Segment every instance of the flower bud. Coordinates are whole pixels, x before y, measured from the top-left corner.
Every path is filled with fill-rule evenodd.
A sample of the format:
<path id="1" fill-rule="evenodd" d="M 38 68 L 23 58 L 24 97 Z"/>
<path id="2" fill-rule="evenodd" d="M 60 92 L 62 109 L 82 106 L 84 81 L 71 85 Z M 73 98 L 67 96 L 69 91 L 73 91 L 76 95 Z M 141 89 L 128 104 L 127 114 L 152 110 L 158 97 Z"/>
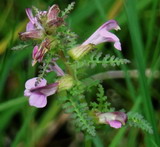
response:
<path id="1" fill-rule="evenodd" d="M 121 128 L 123 124 L 124 126 L 127 120 L 127 115 L 123 112 L 108 112 L 106 113 L 97 114 L 99 121 L 99 123 L 105 124 L 109 124 L 111 126 L 109 127 L 117 128 Z"/>
<path id="2" fill-rule="evenodd" d="M 93 44 L 89 44 L 87 45 L 81 45 L 68 51 L 68 53 L 74 60 L 78 60 L 82 58 L 84 56 L 90 51 L 93 49 L 94 49 L 95 45 Z"/>
<path id="3" fill-rule="evenodd" d="M 36 61 L 41 62 L 42 61 L 45 54 L 50 48 L 50 40 L 46 38 L 41 44 L 39 47 L 37 46 L 34 47 L 32 55 L 33 60 L 32 65 L 33 66 L 38 62 Z"/>
<path id="4" fill-rule="evenodd" d="M 73 84 L 74 86 L 74 81 L 72 77 L 70 75 L 66 75 L 62 77 L 58 82 L 59 83 L 58 87 L 58 91 L 69 90 L 71 87 L 72 89 Z"/>

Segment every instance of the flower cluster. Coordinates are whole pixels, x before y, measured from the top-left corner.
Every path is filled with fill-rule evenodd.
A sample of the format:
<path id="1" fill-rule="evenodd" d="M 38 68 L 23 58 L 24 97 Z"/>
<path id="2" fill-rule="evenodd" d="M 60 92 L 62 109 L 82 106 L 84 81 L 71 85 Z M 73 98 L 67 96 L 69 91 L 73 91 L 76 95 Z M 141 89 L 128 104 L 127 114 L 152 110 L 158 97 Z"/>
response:
<path id="1" fill-rule="evenodd" d="M 18 35 L 20 35 L 20 39 L 24 41 L 30 40 L 34 40 L 38 42 L 39 43 L 35 45 L 33 49 L 32 56 L 33 60 L 32 63 L 33 67 L 37 62 L 42 62 L 44 57 L 47 52 L 51 50 L 53 43 L 55 39 L 53 36 L 55 35 L 58 28 L 64 24 L 64 19 L 61 17 L 59 17 L 60 10 L 58 6 L 59 5 L 54 5 L 47 10 L 49 11 L 40 11 L 35 8 L 36 10 L 35 15 L 33 15 L 32 10 L 29 8 L 26 9 L 26 13 L 29 19 L 29 21 L 27 24 L 26 28 L 26 32 L 23 32 Z M 44 79 L 38 79 L 38 77 L 37 77 L 30 79 L 26 82 L 25 86 L 26 90 L 24 91 L 24 95 L 28 97 L 29 97 L 29 104 L 38 108 L 42 108 L 46 106 L 47 102 L 47 96 L 49 96 L 55 94 L 57 90 L 58 90 L 60 85 L 58 81 L 54 83 L 50 84 L 47 85 L 47 81 Z M 58 76 L 66 76 L 62 69 L 58 66 L 55 59 L 53 57 L 52 62 L 52 64 L 49 64 L 49 68 L 45 71 L 48 72 L 54 71 L 57 75 Z"/>
<path id="2" fill-rule="evenodd" d="M 64 23 L 64 15 L 62 15 L 60 10 L 57 5 L 53 5 L 46 11 L 40 11 L 36 8 L 34 8 L 35 12 L 34 16 L 31 9 L 29 8 L 26 9 L 26 13 L 29 19 L 26 27 L 26 31 L 19 34 L 21 40 L 25 41 L 29 40 L 33 40 L 35 45 L 34 45 L 32 53 L 32 59 L 33 57 L 32 65 L 34 66 L 37 62 L 42 64 L 42 67 L 45 73 L 48 73 L 54 71 L 57 77 L 54 79 L 54 83 L 48 84 L 46 79 L 42 76 L 29 79 L 25 84 L 25 88 L 24 95 L 29 98 L 29 104 L 34 107 L 41 108 L 45 107 L 47 104 L 47 97 L 52 95 L 58 92 L 69 90 L 73 88 L 76 83 L 81 83 L 77 76 L 75 70 L 69 65 L 74 64 L 75 60 L 78 60 L 82 58 L 95 48 L 95 46 L 101 43 L 108 42 L 113 42 L 116 49 L 121 50 L 121 44 L 119 39 L 117 36 L 110 32 L 110 30 L 119 30 L 120 28 L 118 24 L 115 20 L 110 20 L 106 22 L 100 27 L 85 41 L 80 45 L 76 46 L 78 47 L 73 46 L 68 50 L 62 50 L 66 48 L 65 44 L 62 43 L 62 39 L 70 39 L 71 36 L 65 36 L 65 30 L 63 33 L 64 28 L 66 27 L 66 23 Z M 112 127 L 119 128 L 126 123 L 127 117 L 125 113 L 121 112 L 108 112 L 104 113 L 99 112 L 99 113 L 94 115 L 98 118 L 99 123 L 108 124 Z M 64 71 L 57 63 L 57 60 L 61 59 L 65 67 Z M 80 115 L 85 109 L 83 111 L 78 113 L 78 117 L 81 116 L 79 120 L 83 118 L 84 114 Z M 44 58 L 49 57 L 49 61 L 47 58 L 47 62 L 44 62 Z M 83 103 L 81 107 L 85 106 Z M 76 109 L 76 113 L 77 111 L 80 109 Z M 67 105 L 69 104 L 67 101 Z"/>
<path id="3" fill-rule="evenodd" d="M 31 39 L 38 40 L 42 41 L 40 45 L 37 45 L 34 47 L 32 57 L 33 57 L 33 61 L 32 65 L 33 65 L 37 62 L 41 62 L 42 61 L 45 54 L 51 48 L 54 38 L 49 36 L 53 36 L 56 32 L 57 28 L 64 24 L 64 19 L 61 17 L 59 17 L 60 10 L 58 6 L 59 5 L 52 5 L 54 6 L 50 7 L 48 11 L 41 11 L 37 10 L 35 16 L 33 16 L 32 10 L 29 8 L 26 9 L 26 13 L 29 19 L 29 21 L 27 24 L 26 28 L 26 32 L 20 33 L 20 39 L 25 41 L 26 40 Z"/>

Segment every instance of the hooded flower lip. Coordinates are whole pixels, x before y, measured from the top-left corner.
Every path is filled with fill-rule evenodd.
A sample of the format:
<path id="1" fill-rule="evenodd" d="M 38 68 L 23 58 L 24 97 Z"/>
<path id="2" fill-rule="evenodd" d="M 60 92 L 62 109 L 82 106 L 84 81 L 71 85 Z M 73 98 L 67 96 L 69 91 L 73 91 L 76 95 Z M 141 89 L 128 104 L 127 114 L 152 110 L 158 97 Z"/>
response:
<path id="1" fill-rule="evenodd" d="M 60 13 L 60 9 L 59 9 L 58 5 L 54 4 L 52 7 L 51 6 L 47 14 L 48 21 L 50 21 L 57 18 L 59 13 Z"/>
<path id="2" fill-rule="evenodd" d="M 26 31 L 29 31 L 33 29 L 36 30 L 34 29 L 39 29 L 43 30 L 43 27 L 41 23 L 40 18 L 41 16 L 45 16 L 47 12 L 48 11 L 37 11 L 39 12 L 35 15 L 37 16 L 33 16 L 32 10 L 30 8 L 26 8 L 26 13 L 30 21 L 29 22 L 27 25 L 29 24 L 31 25 L 28 25 L 32 27 L 28 27 L 30 29 L 27 29 L 27 26 L 26 29 Z"/>
<path id="3" fill-rule="evenodd" d="M 121 50 L 121 44 L 119 38 L 117 36 L 110 32 L 109 31 L 114 29 L 115 30 L 120 30 L 120 28 L 118 24 L 115 20 L 109 20 L 96 30 L 87 40 L 80 45 L 74 48 L 69 50 L 68 53 L 74 60 L 78 60 L 80 59 L 90 51 L 94 49 L 96 47 L 94 46 L 104 42 L 114 42 L 114 47 L 119 50 Z"/>
<path id="4" fill-rule="evenodd" d="M 54 5 L 51 7 L 50 8 L 47 14 L 47 22 L 48 26 L 52 26 L 53 25 L 58 26 L 62 24 L 63 22 L 63 18 L 61 18 L 58 16 L 60 12 L 60 10 L 58 6 L 59 5 Z"/>
<path id="5" fill-rule="evenodd" d="M 26 13 L 30 21 L 28 22 L 26 28 L 26 32 L 19 33 L 20 37 L 21 40 L 34 39 L 41 39 L 43 37 L 44 31 L 44 30 L 41 24 L 40 23 L 39 21 L 38 23 L 37 17 L 34 17 L 31 9 L 29 8 L 27 8 L 26 11 Z"/>
<path id="6" fill-rule="evenodd" d="M 99 122 L 104 124 L 108 124 L 111 126 L 109 127 L 117 128 L 121 128 L 123 124 L 124 126 L 127 120 L 127 116 L 124 112 L 120 112 L 116 111 L 118 112 L 112 112 L 102 113 L 97 115 L 99 119 Z"/>
<path id="7" fill-rule="evenodd" d="M 60 68 L 56 62 L 56 60 L 58 59 L 54 58 L 52 59 L 52 63 L 50 64 L 48 69 L 47 72 L 51 72 L 54 71 L 57 75 L 58 76 L 64 76 L 65 75 L 64 71 Z"/>
<path id="8" fill-rule="evenodd" d="M 64 76 L 65 74 L 61 68 L 60 68 L 56 62 L 54 62 L 54 66 L 51 67 L 51 71 L 52 69 L 57 75 L 58 76 Z"/>
<path id="9" fill-rule="evenodd" d="M 28 97 L 29 97 L 29 103 L 30 105 L 38 108 L 42 108 L 46 106 L 47 102 L 47 96 L 53 95 L 57 90 L 58 86 L 58 83 L 55 83 L 47 85 L 47 81 L 44 79 L 41 80 L 38 84 L 39 85 L 36 85 L 37 79 L 38 78 L 31 78 L 33 79 L 29 79 L 25 84 L 25 88 L 26 88 L 24 92 L 24 95 Z"/>
<path id="10" fill-rule="evenodd" d="M 109 31 L 114 29 L 115 30 L 120 30 L 120 28 L 118 24 L 115 20 L 110 20 L 105 23 L 92 34 L 82 45 L 95 44 L 95 45 L 105 42 L 114 42 L 114 47 L 119 50 L 121 50 L 121 44 L 119 38 L 117 36 L 110 32 Z"/>

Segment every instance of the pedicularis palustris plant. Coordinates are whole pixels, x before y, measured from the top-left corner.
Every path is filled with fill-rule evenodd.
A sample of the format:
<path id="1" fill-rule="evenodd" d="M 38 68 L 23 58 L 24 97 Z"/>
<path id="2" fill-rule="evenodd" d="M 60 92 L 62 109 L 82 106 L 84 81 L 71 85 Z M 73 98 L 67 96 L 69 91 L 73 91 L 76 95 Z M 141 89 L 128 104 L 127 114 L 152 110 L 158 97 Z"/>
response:
<path id="1" fill-rule="evenodd" d="M 106 42 L 112 42 L 115 49 L 121 51 L 121 44 L 119 38 L 114 34 L 109 31 L 112 30 L 120 30 L 118 23 L 114 20 L 110 20 L 101 25 L 86 41 L 79 45 L 76 45 L 77 35 L 69 29 L 65 20 L 72 9 L 73 9 L 74 3 L 72 3 L 62 12 L 56 3 L 46 11 L 41 11 L 34 7 L 33 9 L 27 8 L 26 11 L 29 21 L 26 26 L 26 31 L 19 34 L 21 40 L 26 43 L 13 48 L 16 49 L 27 48 L 31 44 L 33 45 L 32 58 L 33 58 L 32 65 L 39 64 L 39 74 L 35 77 L 26 81 L 24 95 L 29 99 L 29 105 L 39 108 L 47 107 L 47 97 L 55 94 L 59 95 L 58 99 L 66 113 L 69 113 L 76 126 L 81 130 L 93 136 L 96 136 L 96 126 L 101 125 L 106 125 L 117 129 L 123 126 L 134 126 L 139 127 L 151 133 L 152 133 L 152 128 L 140 114 L 131 112 L 127 113 L 123 111 L 118 111 L 112 108 L 105 95 L 104 89 L 101 84 L 101 81 L 93 79 L 84 74 L 86 68 L 94 68 L 94 66 L 99 65 L 105 68 L 107 65 L 113 66 L 130 63 L 128 60 L 119 58 L 114 56 L 106 55 L 102 52 L 100 52 L 96 49 L 96 45 Z M 97 99 L 94 101 L 87 101 L 86 93 L 92 92 L 92 88 L 97 88 Z M 51 72 L 55 72 L 57 78 L 52 78 L 52 82 L 45 80 L 46 76 Z"/>

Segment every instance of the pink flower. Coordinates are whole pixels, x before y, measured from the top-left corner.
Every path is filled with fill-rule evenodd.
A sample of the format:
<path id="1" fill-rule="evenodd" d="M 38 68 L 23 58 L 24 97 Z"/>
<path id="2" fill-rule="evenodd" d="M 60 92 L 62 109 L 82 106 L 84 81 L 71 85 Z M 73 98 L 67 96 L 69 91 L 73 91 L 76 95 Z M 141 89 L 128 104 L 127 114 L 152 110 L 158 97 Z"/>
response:
<path id="1" fill-rule="evenodd" d="M 34 17 L 31 9 L 29 8 L 27 8 L 26 11 L 26 13 L 30 21 L 28 23 L 26 27 L 26 31 L 29 31 L 37 29 L 42 29 L 43 31 L 43 28 L 41 24 L 38 20 L 38 17 L 34 16 L 36 17 Z M 46 14 L 46 11 L 39 11 L 37 15 L 40 14 L 38 15 L 42 15 Z"/>
<path id="2" fill-rule="evenodd" d="M 119 30 L 120 28 L 116 21 L 114 20 L 110 20 L 105 23 L 99 28 L 84 42 L 79 46 L 76 47 L 69 50 L 68 53 L 74 60 L 78 60 L 80 59 L 96 47 L 94 46 L 104 42 L 114 42 L 114 47 L 119 50 L 121 50 L 121 44 L 119 38 L 117 36 L 110 32 L 109 31 L 113 29 L 115 30 Z"/>
<path id="3" fill-rule="evenodd" d="M 26 11 L 26 13 L 30 21 L 28 22 L 26 28 L 26 32 L 20 33 L 19 36 L 20 34 L 20 38 L 21 40 L 34 39 L 41 39 L 43 37 L 44 31 L 43 27 L 39 21 L 38 22 L 38 18 L 33 16 L 32 11 L 30 8 L 27 8 Z"/>
<path id="4" fill-rule="evenodd" d="M 111 126 L 109 127 L 117 128 L 121 128 L 123 124 L 124 126 L 127 120 L 127 115 L 123 112 L 108 112 L 106 113 L 102 113 L 97 115 L 99 119 L 99 123 L 108 124 Z"/>
<path id="5" fill-rule="evenodd" d="M 62 25 L 64 21 L 63 18 L 62 18 L 58 16 L 60 12 L 60 10 L 58 6 L 59 5 L 55 5 L 55 4 L 51 7 L 50 8 L 48 11 L 47 16 L 47 24 L 49 27 L 54 26 L 58 27 L 58 26 Z"/>
<path id="6" fill-rule="evenodd" d="M 58 6 L 59 5 L 52 5 L 54 6 L 50 7 L 48 11 L 37 11 L 35 16 L 33 16 L 32 10 L 29 8 L 26 9 L 26 13 L 30 21 L 27 24 L 26 28 L 26 32 L 20 33 L 20 38 L 21 40 L 34 39 L 42 39 L 44 35 L 46 35 L 45 33 L 49 34 L 53 32 L 54 32 L 55 28 L 63 24 L 64 20 L 62 19 L 64 18 L 58 17 L 60 10 Z"/>
<path id="7" fill-rule="evenodd" d="M 47 81 L 44 79 L 43 79 L 39 82 L 36 84 L 37 80 L 37 78 L 33 78 L 26 81 L 25 86 L 26 90 L 25 88 L 24 95 L 28 97 L 29 97 L 29 103 L 30 105 L 38 108 L 42 108 L 46 106 L 47 102 L 47 96 L 53 95 L 57 90 L 58 86 L 58 83 L 55 83 L 47 85 Z"/>
<path id="8" fill-rule="evenodd" d="M 121 50 L 121 44 L 118 37 L 112 33 L 110 32 L 109 31 L 113 29 L 115 30 L 119 30 L 120 28 L 118 24 L 115 20 L 110 20 L 105 23 L 92 34 L 82 45 L 95 44 L 95 45 L 105 42 L 114 42 L 114 47 L 119 50 Z"/>

